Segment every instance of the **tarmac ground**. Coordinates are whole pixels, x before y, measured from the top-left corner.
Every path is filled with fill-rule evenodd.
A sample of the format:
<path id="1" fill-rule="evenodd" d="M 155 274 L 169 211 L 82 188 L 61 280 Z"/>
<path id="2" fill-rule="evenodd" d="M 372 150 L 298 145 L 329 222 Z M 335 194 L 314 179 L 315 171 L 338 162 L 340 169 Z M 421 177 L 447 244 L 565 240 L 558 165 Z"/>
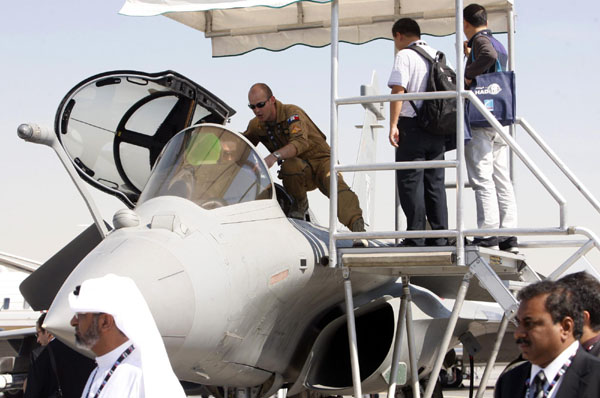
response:
<path id="1" fill-rule="evenodd" d="M 443 389 L 443 398 L 469 398 L 469 380 L 465 379 L 462 386 L 458 388 L 447 388 Z M 488 386 L 483 396 L 485 398 L 493 398 L 493 387 L 499 375 L 506 364 L 500 364 L 494 368 L 488 382 Z M 474 388 L 473 397 L 475 397 L 481 376 L 483 375 L 484 368 L 476 365 L 475 369 Z M 379 398 L 387 398 L 387 394 L 384 393 L 379 394 Z M 187 396 L 191 398 L 202 398 L 199 394 L 194 396 Z M 4 394 L 0 393 L 0 398 L 5 398 Z M 353 398 L 350 396 L 345 396 L 342 398 Z M 209 397 L 202 397 L 207 398 Z"/>

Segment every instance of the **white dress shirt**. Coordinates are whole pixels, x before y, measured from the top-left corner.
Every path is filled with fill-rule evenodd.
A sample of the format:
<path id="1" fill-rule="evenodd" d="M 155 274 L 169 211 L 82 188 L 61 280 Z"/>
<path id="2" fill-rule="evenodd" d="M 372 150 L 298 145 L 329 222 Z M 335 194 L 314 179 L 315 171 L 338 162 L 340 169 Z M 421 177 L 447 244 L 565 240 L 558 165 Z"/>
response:
<path id="1" fill-rule="evenodd" d="M 99 398 L 140 398 L 144 397 L 144 389 L 140 350 L 135 348 L 132 353 L 124 359 L 114 372 L 100 393 Z M 96 357 L 97 366 L 90 375 L 82 394 L 82 398 L 90 398 L 94 397 L 109 371 L 121 354 L 132 344 L 129 340 L 105 355 Z"/>
<path id="2" fill-rule="evenodd" d="M 578 341 L 575 341 L 553 360 L 547 367 L 543 368 L 537 365 L 532 364 L 530 376 L 530 392 L 534 387 L 532 384 L 535 377 L 540 370 L 543 370 L 548 384 L 546 387 L 554 380 L 559 371 L 570 357 L 576 353 L 580 345 Z M 551 398 L 555 396 L 561 384 L 563 378 L 562 375 L 546 397 Z"/>

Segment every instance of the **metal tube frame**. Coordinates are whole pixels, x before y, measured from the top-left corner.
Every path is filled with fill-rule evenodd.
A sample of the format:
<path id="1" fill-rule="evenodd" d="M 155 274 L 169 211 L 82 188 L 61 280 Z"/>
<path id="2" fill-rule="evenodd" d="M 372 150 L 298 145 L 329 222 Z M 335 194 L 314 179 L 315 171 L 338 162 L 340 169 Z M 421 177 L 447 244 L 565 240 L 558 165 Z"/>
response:
<path id="1" fill-rule="evenodd" d="M 337 171 L 384 170 L 397 170 L 408 166 L 389 164 L 337 166 L 337 132 L 338 112 L 337 105 L 346 104 L 378 102 L 394 100 L 419 99 L 431 97 L 444 98 L 456 95 L 462 105 L 467 97 L 485 117 L 507 143 L 512 151 L 517 154 L 557 202 L 560 208 L 559 224 L 561 229 L 566 229 L 566 201 L 549 180 L 517 144 L 513 137 L 503 131 L 502 127 L 471 91 L 464 91 L 464 68 L 461 62 L 457 63 L 457 92 L 416 93 L 366 97 L 354 97 L 342 99 L 337 99 L 338 75 L 338 58 L 339 0 L 334 0 L 332 4 L 332 24 L 331 34 L 332 46 L 331 71 L 332 79 L 331 96 L 332 100 L 331 109 L 331 150 L 332 154 L 330 190 L 331 194 L 330 203 L 330 266 L 336 266 L 337 257 L 335 243 L 335 236 L 337 221 Z M 463 207 L 464 174 L 461 167 L 457 167 L 457 261 L 458 265 L 464 265 L 464 245 L 463 238 L 465 234 L 463 223 Z M 600 213 L 600 204 L 549 149 L 529 125 L 521 118 L 518 123 L 523 126 L 589 201 Z M 464 110 L 462 106 L 457 106 L 457 165 L 461 165 L 464 158 Z M 514 69 L 514 11 L 512 7 L 507 10 L 509 45 L 509 69 Z M 460 32 L 462 25 L 462 15 L 459 11 L 456 15 L 456 31 Z M 457 35 L 456 47 L 457 59 L 461 58 L 462 44 Z M 462 9 L 463 4 L 462 0 L 456 0 L 456 10 Z M 455 167 L 450 162 L 442 167 Z M 423 165 L 424 168 L 437 167 L 433 165 L 428 166 Z"/>
<path id="2" fill-rule="evenodd" d="M 501 125 L 477 98 L 473 93 L 466 93 L 468 98 L 479 111 L 483 114 L 486 119 L 499 134 L 507 143 L 513 151 L 517 153 L 517 154 L 534 175 L 538 179 L 559 205 L 560 209 L 560 228 L 566 228 L 566 201 L 550 181 L 512 138 L 503 131 Z"/>
<path id="3" fill-rule="evenodd" d="M 329 267 L 335 267 L 338 262 L 336 250 L 336 242 L 335 235 L 337 231 L 337 207 L 338 195 L 337 186 L 338 180 L 335 168 L 338 156 L 337 144 L 338 134 L 338 110 L 337 106 L 338 86 L 339 25 L 339 0 L 333 0 L 331 3 L 331 87 L 330 130 L 331 150 L 330 173 L 330 189 L 329 228 L 330 232 L 329 237 Z"/>
<path id="4" fill-rule="evenodd" d="M 378 102 L 394 100 L 420 99 L 432 97 L 439 98 L 448 98 L 454 95 L 459 96 L 461 105 L 467 97 L 474 105 L 486 118 L 507 143 L 512 151 L 516 153 L 557 202 L 560 209 L 559 224 L 561 229 L 566 229 L 566 200 L 549 180 L 517 144 L 513 137 L 503 131 L 502 127 L 471 91 L 464 91 L 463 75 L 465 71 L 461 62 L 457 64 L 457 92 L 416 93 L 337 99 L 337 57 L 338 53 L 337 38 L 337 2 L 333 2 L 332 7 L 332 118 L 331 122 L 332 132 L 332 153 L 331 172 L 335 177 L 331 179 L 330 224 L 330 231 L 335 232 L 337 208 L 337 176 L 336 171 L 397 170 L 409 167 L 410 162 L 404 165 L 392 164 L 337 166 L 337 105 Z M 457 264 L 464 265 L 464 242 L 462 238 L 466 235 L 463 224 L 463 208 L 464 174 L 461 167 L 457 167 L 457 180 L 456 184 L 457 194 Z M 536 140 L 587 199 L 600 213 L 600 204 L 589 192 L 573 175 L 569 170 L 561 166 L 562 162 L 552 153 L 538 136 Z M 464 158 L 464 107 L 457 106 L 457 160 L 456 165 L 461 165 Z M 509 68 L 514 70 L 514 11 L 511 7 L 507 12 L 509 24 Z M 334 236 L 330 236 L 330 262 L 337 259 Z M 456 167 L 450 162 L 436 165 L 418 165 L 423 168 L 442 167 Z M 462 26 L 462 15 L 457 12 L 456 27 L 458 33 Z M 532 129 L 521 118 L 520 123 L 532 136 L 536 136 Z M 462 52 L 462 43 L 457 39 L 456 48 L 458 60 Z M 457 0 L 456 5 L 458 10 L 462 8 L 462 1 Z M 338 263 L 330 263 L 331 267 Z M 411 164 L 413 168 L 418 166 Z"/>
<path id="5" fill-rule="evenodd" d="M 423 231 L 394 231 L 352 232 L 335 232 L 335 238 L 339 240 L 344 239 L 353 239 L 357 238 L 370 239 L 385 239 L 408 238 L 414 238 L 423 237 L 427 238 L 448 237 L 457 236 L 457 230 L 427 230 Z M 500 236 L 514 236 L 551 235 L 569 235 L 574 234 L 573 229 L 545 228 L 500 228 L 498 229 L 465 229 L 463 232 L 464 236 L 485 236 L 489 235 Z"/>
<path id="6" fill-rule="evenodd" d="M 456 95 L 457 105 L 456 112 L 457 125 L 456 158 L 458 162 L 458 166 L 456 170 L 456 227 L 457 231 L 456 248 L 456 260 L 458 266 L 465 266 L 464 239 L 464 205 L 463 201 L 465 177 L 462 165 L 465 165 L 464 150 L 464 99 L 463 95 L 464 89 L 464 63 L 459 61 L 464 52 L 463 47 L 462 36 L 459 32 L 463 32 L 463 0 L 456 0 L 455 5 L 456 16 L 455 21 L 456 41 L 455 46 L 457 65 L 456 74 L 457 78 Z"/>
<path id="7" fill-rule="evenodd" d="M 594 232 L 588 229 L 589 228 L 577 227 L 572 227 L 568 229 L 570 230 L 572 234 L 580 234 L 585 236 L 594 241 L 594 243 L 597 249 L 600 250 L 600 241 Z"/>
<path id="8" fill-rule="evenodd" d="M 390 94 L 370 96 L 363 96 L 340 98 L 335 101 L 337 105 L 350 105 L 370 103 L 375 103 L 395 101 L 421 100 L 445 98 L 451 98 L 456 97 L 456 91 L 438 91 L 434 92 L 422 92 L 398 94 Z"/>
<path id="9" fill-rule="evenodd" d="M 490 376 L 498 354 L 508 325 L 509 319 L 506 315 L 504 315 L 501 322 L 495 342 L 495 343 L 489 358 L 483 375 L 478 388 L 476 398 L 483 398 L 484 393 Z"/>
<path id="10" fill-rule="evenodd" d="M 396 175 L 394 176 L 395 208 L 395 230 L 396 232 L 400 231 L 400 227 L 401 221 L 400 222 L 401 207 L 398 190 L 398 185 Z M 398 245 L 400 241 L 399 238 L 395 238 L 395 245 Z"/>
<path id="11" fill-rule="evenodd" d="M 397 100 L 437 98 L 449 98 L 456 95 L 457 101 L 457 162 L 444 162 L 434 165 L 418 165 L 424 168 L 445 167 L 457 167 L 456 196 L 457 204 L 456 231 L 435 231 L 439 233 L 457 236 L 456 251 L 458 265 L 465 265 L 463 237 L 468 234 L 472 236 L 494 234 L 493 230 L 464 230 L 463 209 L 464 173 L 461 166 L 464 162 L 464 99 L 469 99 L 511 148 L 510 170 L 513 179 L 513 152 L 519 157 L 558 203 L 560 208 L 559 229 L 514 229 L 500 231 L 498 235 L 509 234 L 522 235 L 543 233 L 550 234 L 567 234 L 580 233 L 590 236 L 590 240 L 573 255 L 564 265 L 575 261 L 594 246 L 600 250 L 600 243 L 592 232 L 584 229 L 575 230 L 566 228 L 566 201 L 554 186 L 514 140 L 515 129 L 512 125 L 510 135 L 504 132 L 501 125 L 483 105 L 472 92 L 464 90 L 464 67 L 462 62 L 457 62 L 457 88 L 455 92 L 418 93 L 338 99 L 339 12 L 339 0 L 333 0 L 331 4 L 331 104 L 330 133 L 331 144 L 330 215 L 329 261 L 331 266 L 337 266 L 339 262 L 336 245 L 336 239 L 363 237 L 395 238 L 411 234 L 407 232 L 381 233 L 354 233 L 346 234 L 337 232 L 337 171 L 385 170 L 400 170 L 408 165 L 388 164 L 344 166 L 337 166 L 338 114 L 338 105 L 378 102 L 387 102 Z M 424 396 L 428 398 L 432 396 L 444 358 L 441 354 L 447 350 L 473 273 L 468 272 L 464 277 L 458 291 L 456 300 L 440 347 L 440 351 L 431 373 Z M 344 279 L 352 371 L 355 398 L 362 395 L 351 284 L 349 277 L 349 270 L 344 269 Z M 509 44 L 509 69 L 514 71 L 514 10 L 511 6 L 507 11 Z M 462 42 L 459 38 L 462 30 L 462 19 L 463 0 L 456 0 L 456 59 L 460 61 L 462 53 Z M 600 213 L 600 205 L 567 168 L 558 166 Z M 411 321 L 410 306 L 405 304 L 407 332 L 410 345 L 411 335 Z M 563 164 L 552 152 L 544 149 L 548 146 L 539 139 L 538 143 L 556 164 Z M 532 136 L 537 135 L 523 119 L 518 121 Z M 392 368 L 397 367 L 397 359 L 399 348 L 395 347 Z M 395 380 L 396 375 L 393 371 L 390 375 L 390 392 Z M 411 354 L 411 376 L 417 367 Z M 419 393 L 418 384 L 412 387 L 417 397 Z M 503 317 L 503 324 L 508 323 L 508 317 Z M 502 339 L 499 332 L 497 343 Z M 409 354 L 414 353 L 409 346 Z M 497 351 L 495 346 L 494 360 Z M 415 232 L 427 236 L 423 232 Z"/>
<path id="12" fill-rule="evenodd" d="M 543 139 L 527 121 L 523 118 L 517 118 L 517 122 L 529 135 L 571 182 L 581 193 L 596 210 L 600 214 L 600 203 L 594 196 L 574 174 L 549 146 L 546 143 Z"/>
<path id="13" fill-rule="evenodd" d="M 498 121 L 476 96 L 474 93 L 469 91 L 464 93 L 465 97 L 471 102 L 509 146 L 528 168 L 546 189 L 559 205 L 560 211 L 559 224 L 561 228 L 566 228 L 566 201 L 557 189 L 531 159 L 521 148 L 512 137 L 503 130 L 503 126 Z"/>
<path id="14" fill-rule="evenodd" d="M 403 291 L 403 296 L 407 303 L 406 308 L 406 322 L 408 345 L 410 369 L 411 371 L 411 384 L 413 392 L 413 397 L 420 398 L 420 389 L 417 369 L 417 364 L 416 351 L 414 339 L 415 337 L 412 318 L 412 310 L 411 306 L 412 298 L 410 292 L 410 281 L 409 277 L 402 277 Z"/>
<path id="15" fill-rule="evenodd" d="M 524 243 L 519 243 L 520 248 L 553 248 L 576 247 L 580 247 L 584 245 L 588 240 L 548 240 L 546 241 L 528 241 Z"/>
<path id="16" fill-rule="evenodd" d="M 410 279 L 406 276 L 402 278 L 403 292 L 398 319 L 391 366 L 388 391 L 388 397 L 395 396 L 397 372 L 403 338 L 403 333 L 404 325 L 406 325 L 411 375 L 411 384 L 414 398 L 420 398 L 420 389 L 418 377 L 416 351 L 414 340 L 414 331 L 412 321 L 412 311 L 411 306 L 412 298 L 410 292 Z"/>
<path id="17" fill-rule="evenodd" d="M 515 71 L 515 42 L 514 38 L 515 30 L 515 16 L 514 9 L 511 7 L 507 12 L 507 23 L 508 27 L 507 31 L 508 35 L 508 71 Z M 514 163 L 514 155 L 511 148 L 509 151 L 509 173 L 511 181 L 515 184 Z M 514 123 L 510 127 L 510 133 L 511 137 L 516 140 L 516 127 Z"/>
<path id="18" fill-rule="evenodd" d="M 396 333 L 394 341 L 394 346 L 392 358 L 392 362 L 390 372 L 389 384 L 388 391 L 388 397 L 394 397 L 396 388 L 397 376 L 397 372 L 400 356 L 401 349 L 403 338 L 403 334 L 404 326 L 406 322 L 406 317 L 407 301 L 403 294 L 401 301 L 398 317 L 396 329 Z"/>
<path id="19" fill-rule="evenodd" d="M 573 247 L 579 248 L 584 245 L 587 241 L 563 240 L 558 241 L 536 241 L 528 242 L 525 244 L 519 245 L 520 248 L 562 248 Z M 395 247 L 374 247 L 372 248 L 339 248 L 338 253 L 340 256 L 349 253 L 372 254 L 379 253 L 377 254 L 386 253 L 399 253 L 406 252 L 406 249 Z"/>
<path id="20" fill-rule="evenodd" d="M 334 170 L 341 172 L 346 171 L 350 172 L 361 171 L 378 171 L 397 170 L 421 168 L 423 169 L 438 168 L 451 168 L 457 166 L 457 162 L 450 160 L 431 160 L 429 161 L 408 161 L 384 163 L 368 164 L 344 165 L 338 165 L 334 166 Z"/>
<path id="21" fill-rule="evenodd" d="M 593 240 L 589 240 L 581 247 L 571 256 L 550 274 L 546 279 L 552 280 L 556 280 L 561 275 L 577 261 L 591 250 L 595 245 Z"/>
<path id="22" fill-rule="evenodd" d="M 441 343 L 439 347 L 438 355 L 433 368 L 430 374 L 429 380 L 424 394 L 424 398 L 431 398 L 445 357 L 448 348 L 463 304 L 466 296 L 470 281 L 473 275 L 470 271 L 464 275 L 464 276 L 458 291 L 452 311 Z"/>
<path id="23" fill-rule="evenodd" d="M 345 268 L 344 275 L 344 284 L 348 333 L 350 350 L 350 355 L 354 393 L 354 398 L 362 398 L 362 392 L 358 353 L 357 340 L 355 324 L 354 308 L 352 291 L 349 270 Z"/>

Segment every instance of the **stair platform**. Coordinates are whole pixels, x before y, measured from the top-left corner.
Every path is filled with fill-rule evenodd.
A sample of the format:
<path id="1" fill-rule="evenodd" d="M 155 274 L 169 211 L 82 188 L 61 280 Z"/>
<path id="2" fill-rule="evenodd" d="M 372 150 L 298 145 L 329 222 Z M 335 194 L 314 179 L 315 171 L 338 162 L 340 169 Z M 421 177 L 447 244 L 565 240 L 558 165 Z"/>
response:
<path id="1" fill-rule="evenodd" d="M 409 276 L 412 283 L 423 287 L 443 298 L 455 298 L 464 274 L 470 271 L 470 264 L 480 259 L 486 262 L 503 281 L 518 281 L 523 280 L 524 273 L 531 272 L 526 264 L 524 255 L 475 246 L 465 246 L 465 266 L 456 266 L 456 246 L 443 246 L 441 247 L 382 247 L 370 252 L 344 251 L 342 255 L 342 264 L 354 272 L 370 273 L 402 277 Z M 495 301 L 486 289 L 478 283 L 471 283 L 465 299 L 491 302 Z"/>

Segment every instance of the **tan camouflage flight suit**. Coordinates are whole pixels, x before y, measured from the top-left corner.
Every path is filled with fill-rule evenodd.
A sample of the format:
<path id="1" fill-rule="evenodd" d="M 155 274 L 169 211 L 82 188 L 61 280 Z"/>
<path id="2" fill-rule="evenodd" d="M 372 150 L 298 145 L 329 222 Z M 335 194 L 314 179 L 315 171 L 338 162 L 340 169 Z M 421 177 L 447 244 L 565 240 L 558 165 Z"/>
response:
<path id="1" fill-rule="evenodd" d="M 279 176 L 286 190 L 296 201 L 299 207 L 308 206 L 307 192 L 317 188 L 329 198 L 330 162 L 330 148 L 326 141 L 326 137 L 300 107 L 276 101 L 277 119 L 276 123 L 263 123 L 255 117 L 249 123 L 244 135 L 256 146 L 260 141 L 271 153 L 290 143 L 295 146 L 297 151 L 296 157 L 284 160 L 279 171 Z M 352 230 L 352 225 L 357 219 L 362 218 L 362 211 L 357 197 L 338 173 L 338 218 L 340 222 Z"/>

